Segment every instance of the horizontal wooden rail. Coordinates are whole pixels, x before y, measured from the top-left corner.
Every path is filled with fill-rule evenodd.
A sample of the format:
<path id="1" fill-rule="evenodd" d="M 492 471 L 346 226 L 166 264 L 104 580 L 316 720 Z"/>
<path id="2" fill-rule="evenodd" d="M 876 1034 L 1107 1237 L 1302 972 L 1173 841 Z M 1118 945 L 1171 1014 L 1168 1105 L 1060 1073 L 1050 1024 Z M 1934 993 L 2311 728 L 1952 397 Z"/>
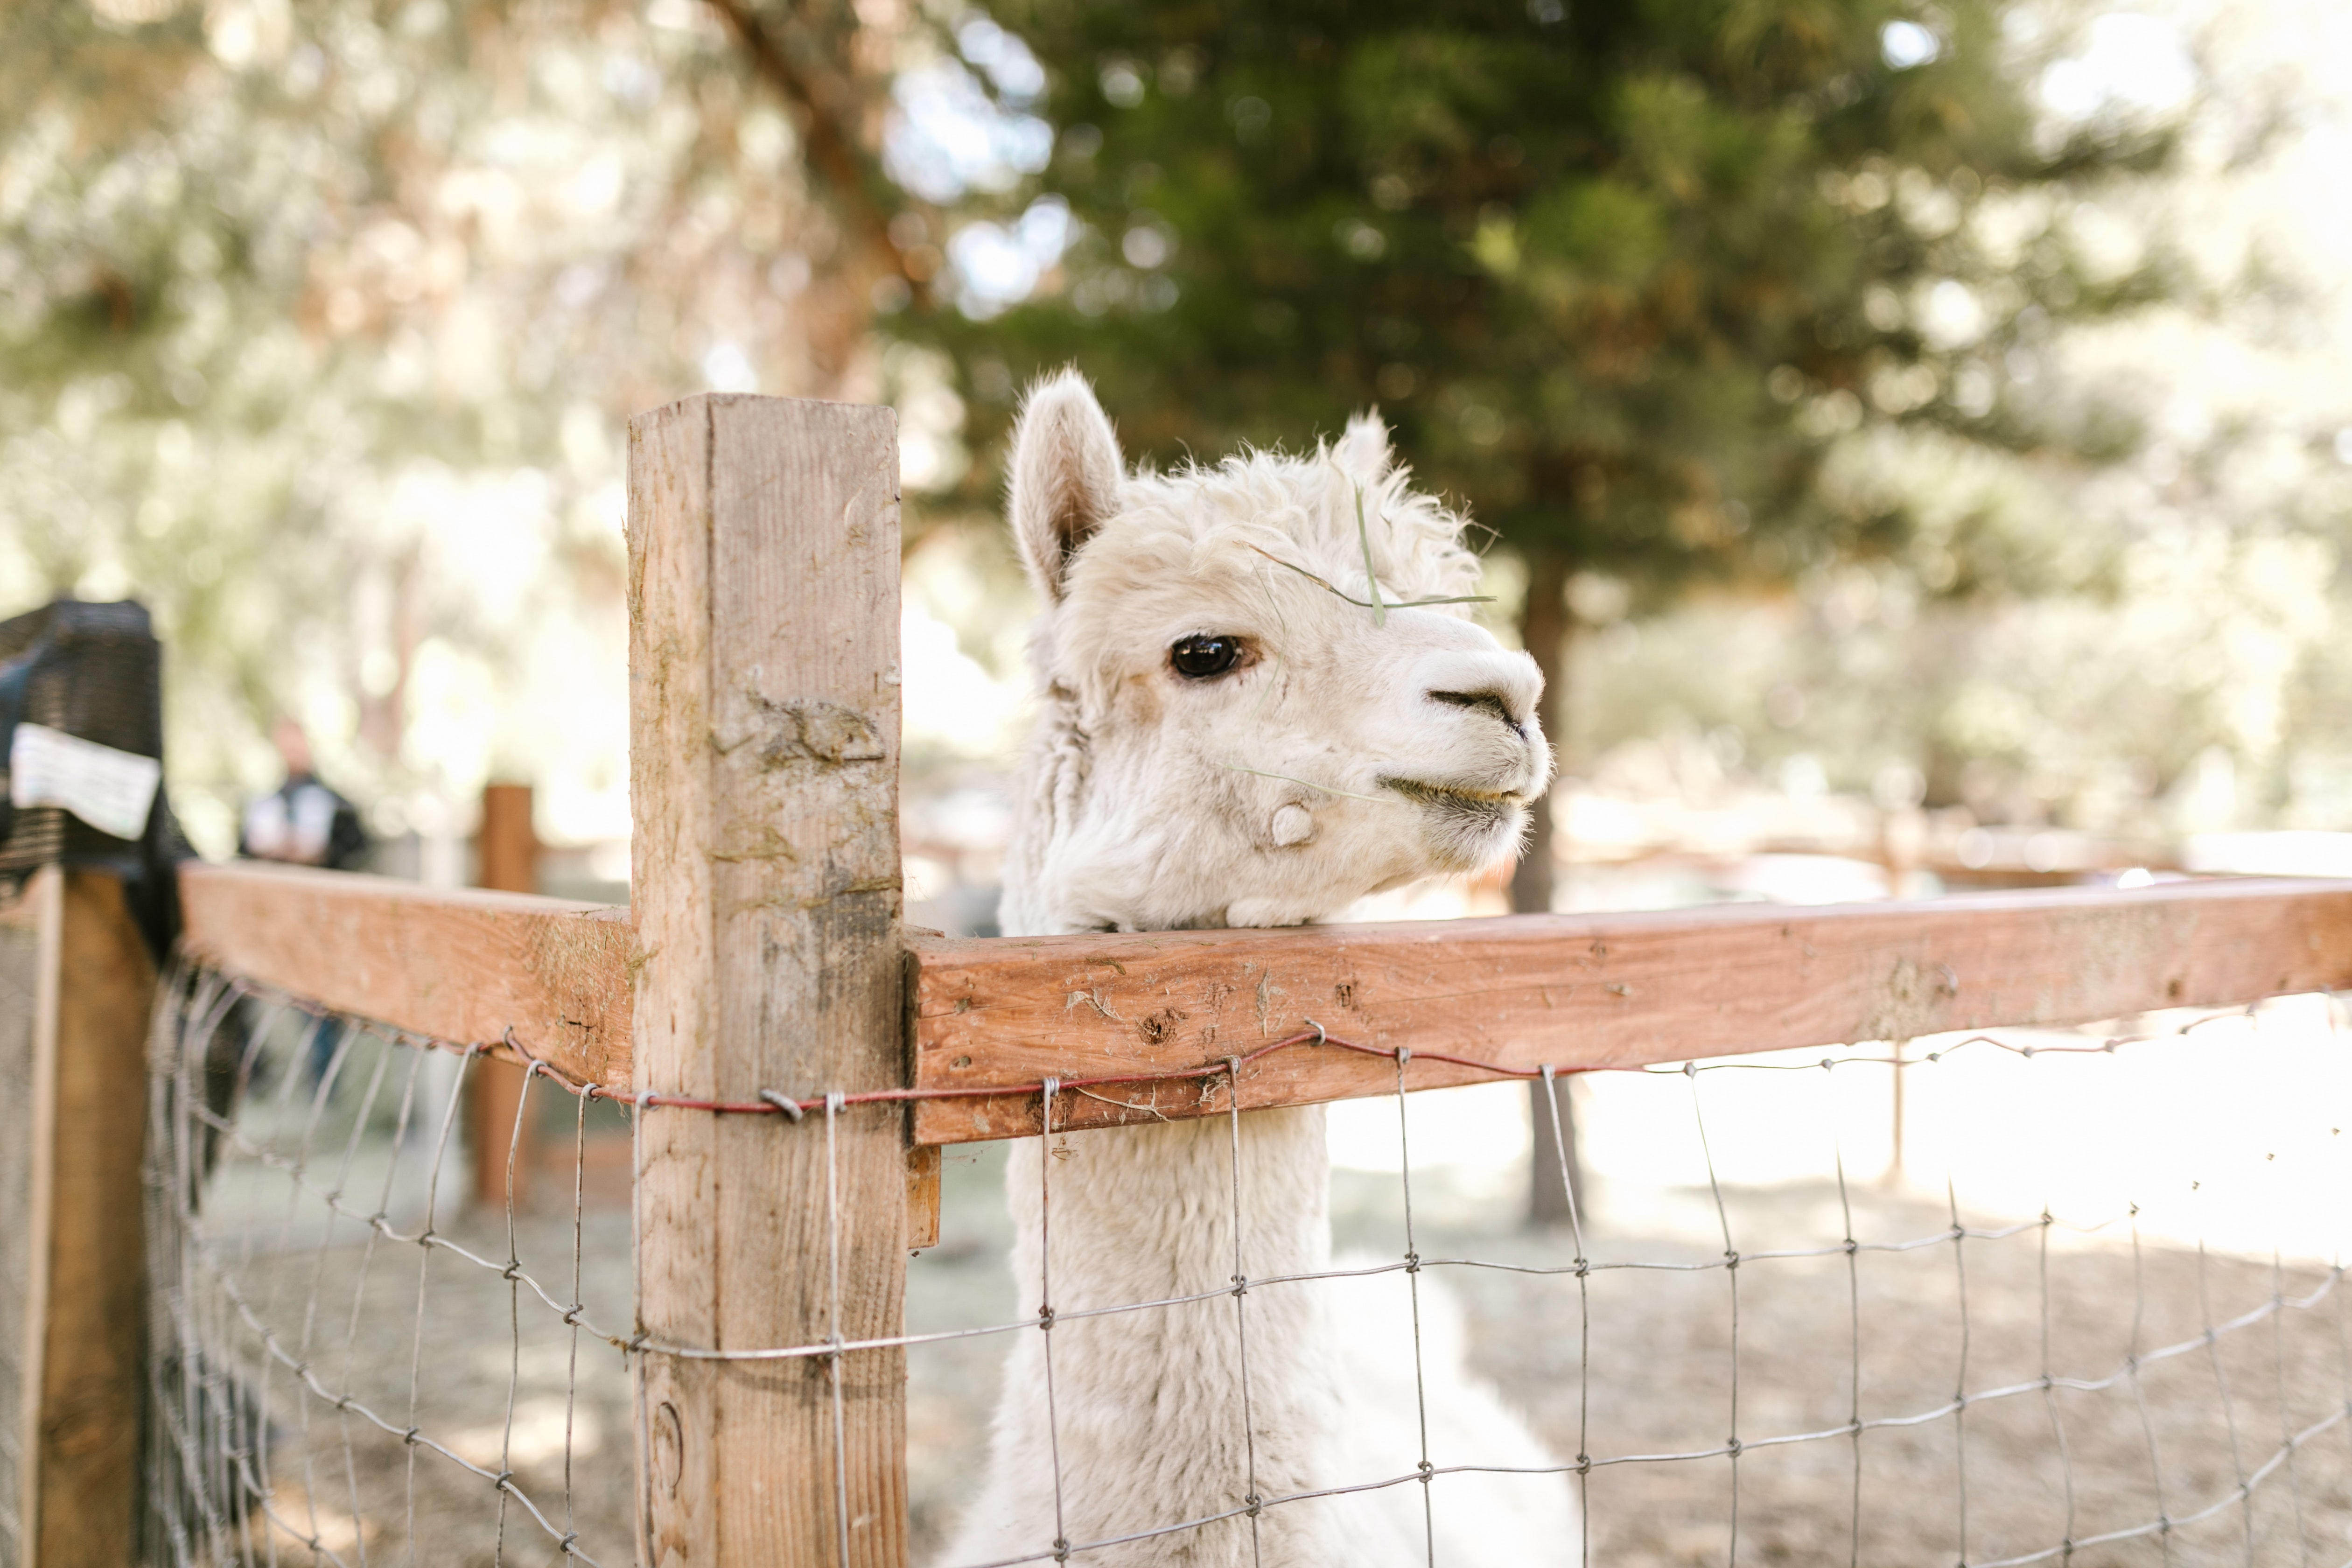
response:
<path id="1" fill-rule="evenodd" d="M 930 1093 L 1170 1071 L 1222 1060 L 1321 1025 L 1332 1035 L 1383 1050 L 1413 1049 L 1407 1081 L 1416 1089 L 1481 1080 L 1486 1074 L 1425 1058 L 1454 1055 L 1511 1069 L 1611 1068 L 1979 1028 L 2079 1024 L 2173 1006 L 2231 1005 L 2284 994 L 2352 987 L 2352 881 L 2232 879 L 2165 884 L 2139 890 L 2068 889 L 1963 895 L 1921 902 L 1808 908 L 1738 905 L 1648 913 L 1537 916 L 1402 924 L 969 940 L 913 935 L 912 1087 Z M 382 879 L 244 865 L 188 867 L 182 875 L 190 949 L 226 968 L 338 1008 L 447 1039 L 496 1041 L 509 1025 L 527 1047 L 572 1075 L 628 1092 L 631 932 L 625 910 L 520 895 L 431 890 Z M 1389 1091 L 1396 1069 L 1378 1058 L 1307 1047 L 1270 1054 L 1243 1071 L 1244 1106 L 1310 1103 Z M 1056 1125 L 1095 1126 L 1223 1111 L 1219 1080 L 1194 1079 L 1059 1097 Z M 918 1101 L 914 1142 L 934 1144 L 1034 1134 L 1038 1100 L 1008 1096 Z"/>
<path id="2" fill-rule="evenodd" d="M 397 879 L 241 861 L 228 866 L 191 862 L 182 868 L 180 882 L 187 951 L 227 971 L 347 1013 L 452 1041 L 497 1043 L 510 1026 L 526 1048 L 573 1078 L 627 1091 L 631 1079 L 631 963 L 635 940 L 626 910 L 523 894 L 432 889 Z"/>
<path id="3" fill-rule="evenodd" d="M 1921 902 L 1812 908 L 1737 905 L 1652 913 L 1518 916 L 1444 922 L 975 941 L 916 940 L 915 1084 L 932 1090 L 1150 1072 L 1245 1053 L 1314 1026 L 1361 1045 L 1465 1057 L 1514 1069 L 1619 1068 L 1732 1054 L 1990 1027 L 2079 1024 L 2176 1005 L 2220 1005 L 2352 984 L 2352 882 L 2281 879 L 2168 883 L 2139 890 L 2075 889 L 1965 895 Z M 1241 1075 L 1244 1107 L 1322 1101 L 1392 1090 L 1396 1068 L 1372 1056 L 1302 1047 L 1268 1055 Z M 1223 1111 L 1220 1082 L 1194 1080 L 1057 1097 L 1056 1125 L 1102 1125 Z M 915 1141 L 940 1143 L 1036 1133 L 1037 1101 L 1009 1099 L 925 1100 L 916 1109 Z M 1482 1080 L 1477 1070 L 1421 1060 L 1408 1069 L 1414 1089 Z"/>

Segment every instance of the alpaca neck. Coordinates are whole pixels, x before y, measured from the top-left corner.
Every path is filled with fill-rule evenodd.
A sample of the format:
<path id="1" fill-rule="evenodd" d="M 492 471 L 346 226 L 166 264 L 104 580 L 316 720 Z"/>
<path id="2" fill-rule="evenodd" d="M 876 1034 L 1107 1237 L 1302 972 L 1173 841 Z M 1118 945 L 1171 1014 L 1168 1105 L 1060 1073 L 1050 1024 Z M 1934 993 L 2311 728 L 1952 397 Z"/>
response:
<path id="1" fill-rule="evenodd" d="M 1328 1257 L 1328 1178 L 1320 1108 L 1244 1112 L 1237 1124 L 1222 1116 L 1161 1125 L 1064 1133 L 1023 1144 L 1008 1175 L 1008 1194 L 1019 1231 L 1017 1268 L 1024 1285 L 1049 1290 L 1057 1311 L 1224 1289 L 1237 1273 L 1255 1278 L 1321 1268 Z"/>
<path id="2" fill-rule="evenodd" d="M 1051 1305 L 1057 1320 L 1047 1334 L 1024 1335 L 1013 1349 L 999 1425 L 999 1486 L 1005 1500 L 1025 1492 L 1052 1467 L 1036 1462 L 1057 1446 L 1066 1468 L 1098 1478 L 1066 1489 L 1070 1540 L 1099 1539 L 1202 1511 L 1208 1498 L 1240 1505 L 1254 1480 L 1263 1497 L 1304 1489 L 1339 1421 L 1340 1385 L 1322 1297 L 1304 1283 L 1234 1290 L 1235 1280 L 1314 1273 L 1328 1267 L 1329 1186 L 1322 1108 L 1270 1109 L 1171 1123 L 1053 1134 L 1013 1145 L 1006 1190 L 1016 1230 L 1012 1266 L 1023 1312 Z M 1069 880 L 1043 875 L 1049 852 L 1082 815 L 1088 772 L 1086 742 L 1065 703 L 1032 744 L 1005 872 L 1003 924 L 1008 936 L 1089 930 L 1099 917 L 1057 905 L 1056 891 Z M 1202 1567 L 1244 1563 L 1249 1527 L 1237 1520 L 1208 1530 L 1194 1543 Z M 1306 1526 L 1296 1509 L 1264 1524 L 1270 1542 Z M 1067 1313 L 1196 1297 L 1202 1299 L 1082 1319 Z M 1045 1507 L 1043 1494 L 1007 1506 L 1008 1518 Z M 1045 1393 L 1046 1338 L 1051 1337 L 1053 1396 Z M 1248 1421 L 1241 1420 L 1246 1352 Z M 1116 1551 L 1101 1560 L 1111 1568 L 1129 1560 Z M 1159 1561 L 1139 1546 L 1134 1562 Z"/>
<path id="3" fill-rule="evenodd" d="M 1021 1452 L 1063 1456 L 1068 1540 L 1097 1540 L 1220 1509 L 1309 1489 L 1338 1430 L 1342 1394 L 1326 1308 L 1318 1291 L 1303 1282 L 1234 1290 L 1234 1281 L 1312 1273 L 1328 1266 L 1328 1192 L 1322 1109 L 1317 1106 L 1244 1112 L 1237 1128 L 1226 1118 L 1055 1135 L 1017 1144 L 1008 1166 L 1008 1194 L 1017 1227 L 1013 1269 L 1024 1310 L 1051 1304 L 1051 1402 L 1046 1398 L 1045 1335 L 1024 1336 L 1008 1364 L 1004 1436 Z M 1202 1534 L 1187 1562 L 1239 1568 L 1247 1562 L 1248 1526 L 1230 1521 Z M 1305 1516 L 1279 1510 L 1265 1525 L 1268 1548 L 1308 1524 Z M 1169 1303 L 1088 1318 L 1070 1314 L 1142 1303 Z M 1162 1560 L 1138 1548 L 1136 1563 Z"/>

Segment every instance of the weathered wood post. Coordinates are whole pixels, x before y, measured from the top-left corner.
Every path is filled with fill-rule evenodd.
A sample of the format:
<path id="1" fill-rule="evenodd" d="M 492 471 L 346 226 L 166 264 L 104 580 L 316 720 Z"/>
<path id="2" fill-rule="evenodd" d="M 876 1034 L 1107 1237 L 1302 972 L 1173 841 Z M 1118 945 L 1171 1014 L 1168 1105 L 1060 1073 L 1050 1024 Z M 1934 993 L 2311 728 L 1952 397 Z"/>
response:
<path id="1" fill-rule="evenodd" d="M 631 425 L 629 536 L 635 916 L 642 949 L 634 1005 L 637 1090 L 749 1102 L 767 1089 L 800 1097 L 903 1083 L 898 836 L 899 545 L 895 415 L 885 407 L 703 395 L 641 416 Z M 838 1425 L 830 1358 L 717 1361 L 644 1355 L 639 1451 L 645 1562 L 761 1568 L 904 1568 L 904 1352 L 887 1349 L 841 1356 Z M 654 1342 L 730 1350 L 823 1343 L 836 1331 L 825 1121 L 654 1109 L 638 1112 L 638 1327 Z M 838 1332 L 845 1341 L 898 1334 L 902 1320 L 906 1197 L 902 1111 L 877 1105 L 840 1110 L 833 1127 L 838 1200 Z"/>
<path id="2" fill-rule="evenodd" d="M 156 972 L 115 877 L 49 867 L 34 875 L 22 904 L 6 914 L 11 930 L 0 974 L 12 1015 L 0 1052 L 17 1100 L 5 1143 L 9 1170 L 0 1177 L 0 1228 L 11 1232 L 0 1316 L 15 1341 L 0 1363 L 14 1372 L 16 1407 L 1 1412 L 14 1472 L 0 1499 L 12 1503 L 17 1551 L 26 1568 L 110 1568 L 137 1559 L 141 1410 L 146 1384 L 145 1264 L 141 1226 L 145 1045 Z M 33 982 L 28 1018 L 20 990 L 27 970 Z"/>
<path id="3" fill-rule="evenodd" d="M 473 1173 L 473 1201 L 488 1208 L 525 1202 L 532 1185 L 539 1148 L 530 1121 L 524 1121 L 518 1140 L 515 1126 L 524 1098 L 524 1074 L 518 1066 L 491 1057 L 474 1062 L 468 1087 L 467 1121 Z M 540 846 L 533 826 L 533 789 L 528 784 L 493 782 L 483 788 L 476 883 L 488 889 L 537 894 Z M 511 1157 L 514 1192 L 509 1193 L 509 1179 Z"/>

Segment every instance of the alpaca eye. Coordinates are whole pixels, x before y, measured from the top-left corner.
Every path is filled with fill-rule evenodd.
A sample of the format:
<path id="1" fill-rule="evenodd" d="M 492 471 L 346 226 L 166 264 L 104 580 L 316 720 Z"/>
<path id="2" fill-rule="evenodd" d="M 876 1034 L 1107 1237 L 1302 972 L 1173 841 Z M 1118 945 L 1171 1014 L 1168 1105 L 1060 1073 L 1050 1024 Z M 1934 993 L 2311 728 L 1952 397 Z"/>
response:
<path id="1" fill-rule="evenodd" d="M 1223 674 L 1233 668 L 1241 656 L 1242 645 L 1238 638 L 1222 636 L 1194 636 L 1180 639 L 1171 647 L 1171 662 L 1180 674 L 1192 679 L 1206 679 Z"/>

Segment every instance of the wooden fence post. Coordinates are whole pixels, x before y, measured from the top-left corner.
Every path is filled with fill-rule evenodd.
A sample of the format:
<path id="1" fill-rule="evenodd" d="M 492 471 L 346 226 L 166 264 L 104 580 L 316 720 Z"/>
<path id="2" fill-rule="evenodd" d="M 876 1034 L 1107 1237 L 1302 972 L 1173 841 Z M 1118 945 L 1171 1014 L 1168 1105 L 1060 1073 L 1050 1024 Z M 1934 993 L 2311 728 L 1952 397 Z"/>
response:
<path id="1" fill-rule="evenodd" d="M 884 407 L 702 395 L 639 417 L 631 425 L 629 510 L 634 910 L 641 947 L 633 1025 L 638 1091 L 744 1100 L 770 1089 L 802 1097 L 903 1083 L 898 836 L 899 545 L 895 415 Z M 828 1221 L 827 1121 L 656 1109 L 638 1111 L 638 1326 L 653 1342 L 748 1350 L 897 1334 L 901 1330 L 907 1205 L 903 1114 L 894 1106 L 842 1110 L 833 1126 L 838 1199 L 838 1324 Z M 641 1359 L 639 1453 L 643 1561 L 761 1568 L 904 1568 L 904 1352 L 889 1349 L 841 1357 L 838 1392 L 827 1357 L 715 1363 L 648 1352 Z"/>
<path id="2" fill-rule="evenodd" d="M 509 1201 L 509 1165 L 512 1154 L 514 1202 L 524 1203 L 531 1186 L 538 1149 L 530 1121 L 525 1121 L 518 1143 L 515 1124 L 524 1099 L 522 1068 L 491 1057 L 473 1063 L 467 1106 L 475 1203 L 496 1209 Z M 483 789 L 480 828 L 477 836 L 477 885 L 495 890 L 537 894 L 539 846 L 532 822 L 533 791 L 530 784 L 490 783 Z"/>
<path id="3" fill-rule="evenodd" d="M 37 872 L 12 921 L 35 931 L 30 1028 L 6 1053 L 22 1052 L 28 1111 L 1 1192 L 11 1206 L 0 1222 L 24 1239 L 11 1248 L 5 1320 L 12 1333 L 16 1408 L 0 1413 L 10 1427 L 18 1547 L 26 1568 L 110 1568 L 137 1560 L 140 1440 L 146 1365 L 142 1168 L 145 1127 L 145 1047 L 156 972 L 115 877 L 52 868 Z M 22 979 L 21 949 L 8 962 L 11 982 Z"/>

